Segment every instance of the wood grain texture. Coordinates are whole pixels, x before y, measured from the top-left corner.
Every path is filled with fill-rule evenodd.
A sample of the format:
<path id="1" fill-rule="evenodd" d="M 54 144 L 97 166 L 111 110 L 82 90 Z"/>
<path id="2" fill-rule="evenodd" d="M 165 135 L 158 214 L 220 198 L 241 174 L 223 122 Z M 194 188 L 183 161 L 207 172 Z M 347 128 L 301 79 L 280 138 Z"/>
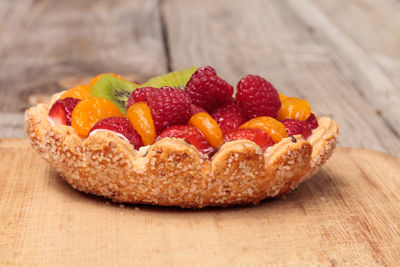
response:
<path id="1" fill-rule="evenodd" d="M 400 70 L 400 20 L 393 19 L 400 13 L 400 1 L 386 0 L 377 5 L 376 2 L 368 1 L 356 4 L 352 3 L 343 9 L 347 2 L 343 1 L 311 1 L 307 0 L 297 1 L 291 0 L 290 6 L 306 24 L 313 28 L 315 38 L 325 46 L 329 52 L 333 63 L 337 66 L 340 72 L 357 92 L 362 99 L 373 108 L 397 138 L 400 138 L 400 92 L 399 87 L 400 71 L 396 73 L 396 69 Z M 387 63 L 398 64 L 388 68 Z M 348 18 L 357 18 L 349 23 Z M 306 15 L 303 11 L 304 9 L 308 11 Z"/>
<path id="2" fill-rule="evenodd" d="M 33 102 L 47 97 L 52 93 L 101 72 L 109 71 L 131 75 L 132 79 L 142 81 L 151 76 L 193 65 L 213 65 L 222 76 L 235 85 L 242 76 L 248 73 L 259 74 L 267 78 L 281 91 L 287 94 L 307 98 L 317 113 L 332 116 L 338 121 L 341 129 L 341 143 L 346 146 L 359 147 L 388 152 L 400 156 L 400 64 L 400 21 L 398 17 L 400 6 L 399 0 L 362 1 L 329 0 L 325 1 L 305 0 L 258 0 L 240 1 L 220 0 L 216 1 L 174 0 L 163 1 L 151 0 L 90 1 L 86 0 L 58 1 L 39 0 L 2 0 L 0 4 L 0 137 L 25 136 L 21 112 Z"/>
<path id="3" fill-rule="evenodd" d="M 26 137 L 27 135 L 25 131 L 24 120 L 24 115 L 23 113 L 15 112 L 0 112 L 0 137 L 8 138 L 9 137 Z"/>
<path id="4" fill-rule="evenodd" d="M 269 1 L 258 0 L 242 1 L 185 1 L 185 6 L 178 0 L 162 2 L 172 69 L 177 69 L 191 65 L 210 65 L 215 67 L 222 77 L 234 84 L 245 74 L 258 74 L 268 79 L 283 93 L 308 99 L 317 114 L 333 116 L 339 123 L 342 135 L 340 140 L 344 146 L 361 147 L 388 152 L 400 156 L 400 146 L 398 117 L 400 104 L 399 92 L 394 82 L 398 79 L 398 73 L 393 72 L 396 68 L 387 67 L 385 71 L 377 62 L 372 51 L 366 50 L 367 41 L 351 36 L 353 30 L 364 36 L 376 19 L 383 26 L 390 23 L 394 18 L 381 11 L 373 13 L 373 5 L 385 5 L 392 8 L 393 14 L 400 11 L 400 6 L 392 1 L 369 2 L 373 15 L 368 17 L 365 10 L 361 11 L 362 21 L 356 22 L 357 27 L 352 27 L 352 21 L 359 17 L 351 12 L 341 13 L 341 22 L 334 16 L 348 6 L 343 2 L 335 4 L 329 0 L 330 5 L 337 8 L 324 13 L 318 1 L 281 1 L 277 0 Z M 390 52 L 380 54 L 383 61 L 388 60 L 393 67 L 400 63 L 400 50 L 393 49 L 400 43 L 400 37 L 396 31 L 398 22 L 383 31 L 393 35 L 384 40 L 385 45 L 391 48 Z M 352 2 L 353 9 L 365 5 L 360 1 Z M 378 48 L 380 38 L 373 38 Z M 365 25 L 361 22 L 373 18 Z M 343 24 L 347 24 L 348 29 L 342 29 Z"/>
<path id="5" fill-rule="evenodd" d="M 339 148 L 323 169 L 314 177 L 300 186 L 296 191 L 276 200 L 262 202 L 261 205 L 221 209 L 186 210 L 137 206 L 122 206 L 75 191 L 69 186 L 42 160 L 30 149 L 27 139 L 0 139 L 0 265 L 51 265 L 86 266 L 100 265 L 179 266 L 196 265 L 263 266 L 270 264 L 305 266 L 314 265 L 326 266 L 347 265 L 380 265 L 395 266 L 400 260 L 398 249 L 400 245 L 400 160 L 386 154 L 356 149 Z"/>
<path id="6" fill-rule="evenodd" d="M 15 112 L 24 110 L 29 106 L 28 99 L 31 94 L 51 94 L 61 89 L 58 82 L 62 78 L 71 76 L 94 75 L 104 72 L 113 72 L 122 74 L 134 73 L 137 79 L 141 80 L 165 72 L 167 64 L 163 46 L 158 1 L 154 0 L 144 1 L 139 0 L 97 1 L 90 1 L 74 0 L 70 1 L 24 0 L 18 1 L 6 0 L 0 2 L 0 111 Z"/>
<path id="7" fill-rule="evenodd" d="M 374 0 L 360 1 L 330 1 L 320 1 L 308 2 L 308 5 L 313 4 L 315 5 L 314 9 L 322 16 L 326 18 L 324 25 L 332 29 L 330 31 L 341 31 L 343 38 L 331 41 L 336 46 L 331 49 L 343 50 L 346 57 L 336 60 L 338 63 L 343 65 L 343 72 L 353 76 L 353 84 L 374 106 L 380 105 L 382 116 L 389 115 L 393 112 L 400 113 L 399 106 L 392 102 L 396 98 L 400 97 L 400 63 L 400 42 L 399 38 L 400 32 L 400 21 L 399 16 L 400 6 L 400 2 L 396 0 L 388 0 L 380 1 L 378 5 Z M 400 122 L 398 116 L 389 117 L 388 120 L 394 120 L 393 125 L 399 132 Z M 355 18 L 349 24 L 347 18 Z M 352 50 L 346 49 L 347 46 L 352 46 Z M 329 35 L 329 31 L 323 31 L 321 26 L 321 32 L 325 32 Z M 318 23 L 315 22 L 313 26 L 318 27 Z M 352 64 L 355 60 L 359 64 Z M 369 94 L 370 91 L 375 91 L 375 93 Z M 329 38 L 335 37 L 334 36 L 325 36 Z M 341 45 L 344 41 L 347 44 Z M 347 8 L 343 8 L 346 4 Z M 352 71 L 344 71 L 349 69 Z"/>

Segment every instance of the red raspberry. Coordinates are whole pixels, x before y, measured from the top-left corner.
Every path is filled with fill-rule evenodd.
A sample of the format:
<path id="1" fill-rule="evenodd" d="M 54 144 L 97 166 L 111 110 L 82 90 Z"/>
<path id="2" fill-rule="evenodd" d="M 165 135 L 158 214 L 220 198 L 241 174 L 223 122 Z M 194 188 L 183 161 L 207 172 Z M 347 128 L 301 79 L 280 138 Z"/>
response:
<path id="1" fill-rule="evenodd" d="M 211 114 L 212 116 L 218 124 L 221 130 L 224 135 L 237 128 L 245 122 L 246 122 L 246 119 L 244 113 L 242 109 L 236 101 L 233 101 L 229 103 L 222 106 L 218 108 Z"/>
<path id="2" fill-rule="evenodd" d="M 105 130 L 114 132 L 121 135 L 127 139 L 127 141 L 133 145 L 135 149 L 139 149 L 140 147 L 144 145 L 140 136 L 136 131 L 132 125 L 129 120 L 123 117 L 110 117 L 99 121 L 93 126 L 90 132 L 91 133 L 97 130 Z"/>
<path id="3" fill-rule="evenodd" d="M 234 130 L 224 136 L 224 141 L 227 142 L 236 140 L 240 140 L 244 139 L 249 140 L 254 142 L 258 145 L 263 149 L 265 149 L 270 146 L 274 145 L 275 143 L 266 131 L 259 129 L 243 129 L 239 128 L 239 129 Z"/>
<path id="4" fill-rule="evenodd" d="M 198 113 L 203 112 L 207 112 L 206 110 L 201 107 L 197 106 L 198 105 L 191 104 L 190 111 L 190 117 Z"/>
<path id="5" fill-rule="evenodd" d="M 311 114 L 307 120 L 305 121 L 312 130 L 318 127 L 318 122 L 315 115 L 313 114 L 315 113 L 311 113 Z"/>
<path id="6" fill-rule="evenodd" d="M 256 117 L 265 116 L 269 116 L 275 118 L 277 117 L 277 114 L 281 106 L 281 102 L 278 93 L 271 83 L 270 83 L 260 76 L 248 75 L 246 77 L 242 78 L 239 82 L 237 86 L 237 93 L 236 97 L 240 105 L 243 109 L 246 115 L 249 120 Z"/>
<path id="7" fill-rule="evenodd" d="M 196 147 L 199 151 L 203 153 L 207 153 L 211 151 L 213 149 L 208 142 L 202 133 L 199 129 L 193 126 L 187 125 L 177 125 L 169 128 L 163 131 L 156 139 L 156 141 L 166 137 L 171 137 L 180 138 L 184 139 Z"/>
<path id="8" fill-rule="evenodd" d="M 289 135 L 294 135 L 299 134 L 303 135 L 304 138 L 306 138 L 311 135 L 311 129 L 307 123 L 305 122 L 300 121 L 292 119 L 287 119 L 282 121 Z"/>
<path id="9" fill-rule="evenodd" d="M 152 116 L 157 132 L 160 132 L 171 126 L 181 124 L 186 124 L 190 117 L 191 113 L 191 101 L 188 95 L 183 91 L 179 89 L 174 89 L 170 87 L 163 87 L 159 89 L 151 87 L 143 87 L 132 92 L 128 100 L 127 109 L 133 104 L 137 102 L 146 102 L 149 106 L 151 110 Z"/>
<path id="10" fill-rule="evenodd" d="M 147 102 L 146 99 L 147 95 L 154 91 L 154 90 L 158 90 L 152 87 L 142 87 L 144 88 L 139 88 L 133 91 L 129 97 L 128 101 L 127 102 L 126 110 L 133 104 L 137 102 Z"/>
<path id="11" fill-rule="evenodd" d="M 191 108 L 191 101 L 188 95 L 182 90 L 169 87 L 163 87 L 159 89 L 155 89 L 150 87 L 140 89 L 137 93 L 132 92 L 130 100 L 132 96 L 131 104 L 135 103 L 135 99 L 145 102 L 149 105 L 157 133 L 160 132 L 169 127 L 174 125 L 185 124 L 187 123 L 190 117 Z"/>
<path id="12" fill-rule="evenodd" d="M 55 124 L 58 124 L 71 125 L 71 116 L 72 112 L 75 107 L 81 100 L 75 98 L 69 97 L 66 98 L 58 100 L 52 105 L 50 110 L 49 112 L 49 116 Z"/>
<path id="13" fill-rule="evenodd" d="M 195 73 L 192 75 L 185 88 L 186 93 L 188 94 L 194 104 L 199 106 L 205 109 L 209 112 L 213 111 L 214 109 L 231 100 L 233 92 L 233 87 L 228 83 L 217 75 L 216 71 L 212 67 L 208 66 L 206 67 L 197 69 Z"/>

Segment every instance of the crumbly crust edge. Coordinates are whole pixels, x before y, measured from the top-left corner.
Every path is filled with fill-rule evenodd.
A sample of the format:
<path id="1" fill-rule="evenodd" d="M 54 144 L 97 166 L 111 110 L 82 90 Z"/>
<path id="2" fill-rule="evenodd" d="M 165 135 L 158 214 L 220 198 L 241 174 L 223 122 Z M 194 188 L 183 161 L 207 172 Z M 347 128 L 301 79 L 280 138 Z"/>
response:
<path id="1" fill-rule="evenodd" d="M 337 142 L 338 130 L 336 122 L 327 117 L 318 119 L 319 125 L 306 140 L 300 135 L 283 139 L 263 152 L 258 145 L 250 141 L 240 140 L 223 144 L 211 158 L 206 158 L 192 145 L 181 139 L 165 138 L 151 145 L 147 153 L 143 156 L 127 142 L 113 133 L 100 131 L 83 140 L 72 127 L 63 125 L 52 125 L 48 120 L 49 106 L 39 103 L 25 112 L 26 129 L 33 148 L 53 167 L 60 173 L 61 177 L 77 190 L 113 199 L 114 201 L 169 206 L 191 207 L 224 206 L 252 203 L 256 204 L 263 199 L 277 196 L 293 190 L 302 182 L 315 174 L 332 154 Z"/>

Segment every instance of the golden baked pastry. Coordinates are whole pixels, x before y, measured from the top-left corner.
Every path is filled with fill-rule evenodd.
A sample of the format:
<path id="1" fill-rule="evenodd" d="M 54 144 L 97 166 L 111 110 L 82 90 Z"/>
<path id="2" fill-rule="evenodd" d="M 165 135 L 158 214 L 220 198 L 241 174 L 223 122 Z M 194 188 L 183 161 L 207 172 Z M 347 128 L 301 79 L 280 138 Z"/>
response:
<path id="1" fill-rule="evenodd" d="M 306 140 L 299 135 L 294 136 L 295 142 L 289 137 L 270 147 L 263 153 L 259 147 L 251 141 L 241 140 L 226 143 L 209 159 L 202 157 L 195 147 L 180 139 L 164 138 L 150 146 L 147 153 L 142 155 L 123 139 L 109 132 L 98 132 L 86 139 L 79 137 L 72 127 L 63 125 L 52 126 L 47 119 L 49 110 L 48 105 L 40 104 L 27 110 L 25 115 L 26 129 L 34 149 L 54 168 L 60 173 L 61 177 L 77 190 L 113 199 L 115 201 L 124 202 L 186 207 L 225 206 L 238 204 L 257 203 L 263 199 L 277 196 L 294 189 L 302 182 L 316 173 L 331 155 L 337 142 L 338 128 L 336 122 L 327 117 L 318 119 L 319 125 Z"/>
<path id="2" fill-rule="evenodd" d="M 318 125 L 305 140 L 301 134 L 283 138 L 278 142 L 263 151 L 256 143 L 248 140 L 237 140 L 224 143 L 210 154 L 203 154 L 194 146 L 183 139 L 166 137 L 138 150 L 117 134 L 109 131 L 97 131 L 87 137 L 79 136 L 73 127 L 61 124 L 54 124 L 49 118 L 49 105 L 39 104 L 25 111 L 26 130 L 33 148 L 54 168 L 59 172 L 60 176 L 74 188 L 80 191 L 106 197 L 118 202 L 150 204 L 164 206 L 194 207 L 199 208 L 209 206 L 226 206 L 251 203 L 256 204 L 264 199 L 275 197 L 295 189 L 300 183 L 314 175 L 332 154 L 337 142 L 338 130 L 336 122 L 327 117 L 319 118 Z M 54 103 L 61 95 L 58 94 L 52 98 Z"/>

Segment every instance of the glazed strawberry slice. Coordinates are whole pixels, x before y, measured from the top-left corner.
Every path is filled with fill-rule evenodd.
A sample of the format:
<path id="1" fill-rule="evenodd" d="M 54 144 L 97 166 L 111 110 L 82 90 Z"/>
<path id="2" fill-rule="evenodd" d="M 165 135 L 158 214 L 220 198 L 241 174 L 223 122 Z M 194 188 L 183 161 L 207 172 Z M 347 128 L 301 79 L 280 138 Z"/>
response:
<path id="1" fill-rule="evenodd" d="M 275 143 L 266 131 L 259 129 L 236 129 L 224 136 L 224 141 L 227 142 L 237 140 L 243 140 L 243 139 L 252 141 L 261 147 L 263 150 L 270 146 L 274 145 Z"/>
<path id="2" fill-rule="evenodd" d="M 231 131 L 235 129 L 239 128 L 239 126 L 246 122 L 246 119 L 244 113 L 242 109 L 236 101 L 233 101 L 229 103 L 222 106 L 218 108 L 211 114 L 212 116 L 218 124 L 221 129 L 222 133 L 225 135 L 229 133 Z"/>
<path id="3" fill-rule="evenodd" d="M 129 120 L 123 117 L 111 117 L 100 120 L 91 128 L 90 135 L 97 131 L 111 131 L 115 133 L 122 138 L 126 140 L 134 146 L 134 148 L 138 150 L 140 147 L 144 145 L 140 136 L 136 131 L 132 125 Z"/>
<path id="4" fill-rule="evenodd" d="M 163 138 L 168 137 L 180 138 L 184 139 L 193 145 L 201 152 L 206 154 L 207 153 L 213 150 L 213 149 L 199 129 L 193 126 L 187 125 L 177 125 L 169 128 L 164 131 L 157 137 L 156 141 L 157 141 Z"/>
<path id="5" fill-rule="evenodd" d="M 49 112 L 49 116 L 51 120 L 54 124 L 62 124 L 70 126 L 71 124 L 71 116 L 72 112 L 77 104 L 82 100 L 70 97 L 68 97 L 56 101 L 51 107 Z"/>
<path id="6" fill-rule="evenodd" d="M 311 129 L 308 123 L 292 119 L 287 119 L 282 121 L 289 135 L 293 135 L 300 134 L 305 138 L 309 137 L 311 134 Z"/>
<path id="7" fill-rule="evenodd" d="M 306 121 L 305 121 L 312 130 L 318 127 L 318 122 L 314 113 L 311 113 L 311 114 Z"/>

